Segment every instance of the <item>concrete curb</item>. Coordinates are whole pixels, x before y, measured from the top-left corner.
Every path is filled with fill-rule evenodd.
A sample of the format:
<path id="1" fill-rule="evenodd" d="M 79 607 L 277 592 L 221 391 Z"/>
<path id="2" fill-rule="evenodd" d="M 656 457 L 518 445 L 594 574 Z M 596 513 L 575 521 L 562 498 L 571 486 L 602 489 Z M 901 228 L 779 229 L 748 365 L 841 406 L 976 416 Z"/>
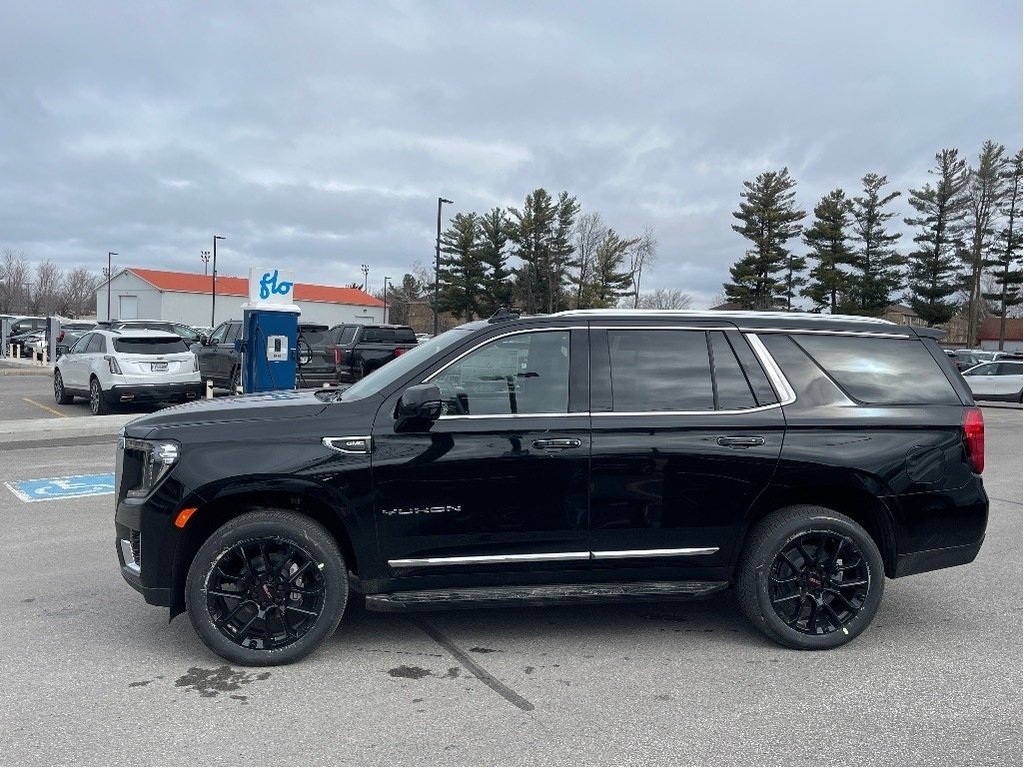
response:
<path id="1" fill-rule="evenodd" d="M 6 359 L 0 359 L 0 376 L 15 375 L 39 375 L 52 376 L 53 372 L 53 365 L 49 363 L 45 366 L 39 363 L 35 363 L 28 361 Z"/>
<path id="2" fill-rule="evenodd" d="M 48 418 L 0 421 L 0 445 L 6 444 L 94 437 L 116 436 L 121 427 L 130 421 L 144 414 L 116 414 L 104 416 L 93 416 L 61 418 Z"/>

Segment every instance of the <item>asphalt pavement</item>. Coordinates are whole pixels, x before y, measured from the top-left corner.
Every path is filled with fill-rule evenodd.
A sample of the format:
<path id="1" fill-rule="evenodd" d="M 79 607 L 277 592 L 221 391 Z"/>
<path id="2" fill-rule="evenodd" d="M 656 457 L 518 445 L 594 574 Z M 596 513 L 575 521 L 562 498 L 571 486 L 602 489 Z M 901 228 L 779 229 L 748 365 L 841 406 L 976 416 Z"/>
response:
<path id="1" fill-rule="evenodd" d="M 746 624 L 731 592 L 700 602 L 433 612 L 406 616 L 354 612 L 322 650 L 298 665 L 266 669 L 234 668 L 207 651 L 182 615 L 168 624 L 167 610 L 150 606 L 120 579 L 114 548 L 111 495 L 25 502 L 4 483 L 112 472 L 114 444 L 109 434 L 48 443 L 0 443 L 0 680 L 0 764 L 458 764 L 624 764 L 1019 765 L 1022 761 L 1022 422 L 1019 408 L 985 407 L 987 454 L 985 481 L 992 502 L 987 540 L 975 564 L 891 581 L 872 627 L 851 644 L 832 652 L 795 652 L 774 645 Z"/>

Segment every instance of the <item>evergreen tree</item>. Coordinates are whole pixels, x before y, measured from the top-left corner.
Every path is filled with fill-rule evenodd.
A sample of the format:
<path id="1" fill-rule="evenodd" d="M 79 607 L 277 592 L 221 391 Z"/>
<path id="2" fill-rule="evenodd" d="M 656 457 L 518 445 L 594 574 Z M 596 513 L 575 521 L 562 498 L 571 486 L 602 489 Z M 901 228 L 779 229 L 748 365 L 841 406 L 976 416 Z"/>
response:
<path id="1" fill-rule="evenodd" d="M 606 308 L 616 306 L 620 297 L 628 295 L 631 291 L 633 276 L 629 268 L 623 269 L 627 254 L 640 239 L 622 240 L 613 229 L 608 229 L 603 239 L 595 250 L 591 281 L 584 293 L 588 300 L 586 308 Z"/>
<path id="2" fill-rule="evenodd" d="M 483 291 L 480 297 L 481 316 L 488 317 L 502 307 L 512 307 L 514 289 L 511 271 L 508 266 L 508 256 L 507 249 L 509 226 L 508 218 L 502 209 L 496 207 L 480 218 L 480 232 L 477 250 L 478 256 L 484 267 Z"/>
<path id="3" fill-rule="evenodd" d="M 732 226 L 734 230 L 752 242 L 753 246 L 729 271 L 734 282 L 723 284 L 729 300 L 741 304 L 744 308 L 761 310 L 782 307 L 791 308 L 796 275 L 800 268 L 800 259 L 794 259 L 785 244 L 800 233 L 800 221 L 807 214 L 794 206 L 796 180 L 791 178 L 786 167 L 779 171 L 760 173 L 753 182 L 745 181 L 739 209 L 732 214 L 743 223 Z"/>
<path id="4" fill-rule="evenodd" d="M 811 249 L 807 257 L 817 262 L 810 272 L 808 285 L 801 293 L 812 301 L 816 312 L 826 309 L 835 314 L 843 297 L 850 291 L 850 276 L 842 267 L 852 265 L 854 255 L 848 243 L 849 237 L 848 230 L 851 223 L 852 201 L 848 199 L 842 189 L 836 189 L 821 198 L 814 210 L 814 222 L 803 232 L 803 240 Z"/>
<path id="5" fill-rule="evenodd" d="M 1024 274 L 1022 267 L 1022 229 L 1021 225 L 1022 207 L 1022 151 L 1018 151 L 1005 171 L 1006 192 L 999 210 L 1004 219 L 1004 227 L 999 233 L 994 257 L 982 262 L 986 267 L 993 268 L 993 277 L 1000 291 L 982 295 L 986 300 L 997 303 L 994 311 L 1000 318 L 999 350 L 1004 348 L 1007 312 L 1011 307 L 1022 305 L 1022 281 Z"/>
<path id="6" fill-rule="evenodd" d="M 977 167 L 970 168 L 967 186 L 968 208 L 968 248 L 962 252 L 967 269 L 968 319 L 967 338 L 973 342 L 984 309 L 981 300 L 981 280 L 984 267 L 983 262 L 990 253 L 994 239 L 995 220 L 1005 194 L 1007 178 L 1005 174 L 1008 162 L 1003 145 L 998 145 L 991 141 L 986 141 L 979 154 Z"/>
<path id="7" fill-rule="evenodd" d="M 901 257 L 893 246 L 901 234 L 887 232 L 885 225 L 897 213 L 882 210 L 901 194 L 896 190 L 882 197 L 880 189 L 889 183 L 886 176 L 870 173 L 861 178 L 865 196 L 853 198 L 854 236 L 854 268 L 852 292 L 853 305 L 850 309 L 859 314 L 878 315 L 892 303 L 892 295 L 901 283 Z"/>
<path id="8" fill-rule="evenodd" d="M 513 245 L 513 251 L 522 264 L 515 270 L 517 294 L 523 310 L 530 315 L 536 313 L 541 305 L 541 274 L 552 236 L 556 213 L 554 202 L 544 188 L 539 188 L 526 196 L 522 210 L 510 208 L 509 239 Z"/>
<path id="9" fill-rule="evenodd" d="M 478 241 L 480 234 L 480 221 L 475 213 L 464 214 L 459 213 L 452 220 L 452 226 L 441 235 L 441 260 L 439 272 L 439 291 L 438 312 L 449 311 L 457 318 L 467 320 L 479 316 L 480 304 L 486 272 L 478 252 Z"/>
<path id="10" fill-rule="evenodd" d="M 967 181 L 966 161 L 959 159 L 957 149 L 944 149 L 935 155 L 936 167 L 928 172 L 936 176 L 936 185 L 927 184 L 920 190 L 910 189 L 908 201 L 919 215 L 903 219 L 906 224 L 920 230 L 913 240 L 919 247 L 909 255 L 909 276 L 910 303 L 917 314 L 931 326 L 948 322 L 957 310 L 957 303 L 951 299 L 960 286 L 958 253 L 962 244 L 966 200 L 964 192 Z"/>

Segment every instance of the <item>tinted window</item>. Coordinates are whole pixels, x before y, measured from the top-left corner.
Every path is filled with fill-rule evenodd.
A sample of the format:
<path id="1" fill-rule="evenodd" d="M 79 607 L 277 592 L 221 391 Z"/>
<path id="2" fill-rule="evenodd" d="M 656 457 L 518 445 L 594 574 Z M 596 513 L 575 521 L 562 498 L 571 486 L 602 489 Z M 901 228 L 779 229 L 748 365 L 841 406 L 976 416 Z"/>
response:
<path id="1" fill-rule="evenodd" d="M 105 337 L 100 334 L 93 334 L 89 342 L 88 348 L 84 351 L 88 353 L 105 353 L 107 348 Z"/>
<path id="2" fill-rule="evenodd" d="M 417 340 L 414 331 L 410 328 L 400 328 L 395 330 L 395 338 L 398 343 L 407 344 L 416 344 Z"/>
<path id="3" fill-rule="evenodd" d="M 365 328 L 361 341 L 369 343 L 392 343 L 396 340 L 394 330 L 390 329 L 374 328 Z"/>
<path id="4" fill-rule="evenodd" d="M 213 332 L 210 337 L 211 342 L 219 344 L 224 342 L 228 329 L 228 324 L 224 323 L 217 327 Z"/>
<path id="5" fill-rule="evenodd" d="M 496 340 L 486 344 L 444 370 L 430 381 L 441 388 L 446 413 L 450 415 L 469 415 L 551 413 L 566 413 L 568 409 L 569 375 L 569 331 L 548 331 L 519 334 Z"/>
<path id="6" fill-rule="evenodd" d="M 999 363 L 998 375 L 1021 375 L 1024 370 L 1024 364 L 1020 363 Z"/>
<path id="7" fill-rule="evenodd" d="M 951 384 L 923 344 L 915 339 L 891 339 L 822 335 L 794 335 L 793 339 L 852 398 L 863 403 L 874 404 L 960 403 Z"/>
<path id="8" fill-rule="evenodd" d="M 241 328 L 241 323 L 229 323 L 225 339 L 225 343 L 231 344 L 240 336 Z"/>
<path id="9" fill-rule="evenodd" d="M 997 371 L 997 364 L 989 364 L 981 365 L 964 372 L 965 375 L 970 377 L 975 376 L 988 376 L 995 375 Z"/>
<path id="10" fill-rule="evenodd" d="M 609 330 L 608 334 L 611 369 L 613 410 L 617 412 L 668 411 L 701 411 L 714 409 L 714 399 L 706 334 L 702 331 L 658 330 Z"/>
<path id="11" fill-rule="evenodd" d="M 86 351 L 93 336 L 93 334 L 86 334 L 77 341 L 68 352 L 78 354 L 83 353 Z"/>
<path id="12" fill-rule="evenodd" d="M 724 333 L 713 331 L 710 335 L 711 340 L 715 381 L 717 392 L 717 408 L 725 410 L 735 410 L 755 407 L 756 403 L 752 392 L 742 368 Z"/>
<path id="13" fill-rule="evenodd" d="M 114 350 L 120 353 L 154 355 L 174 354 L 188 351 L 188 347 L 185 341 L 179 337 L 172 338 L 164 337 L 122 337 L 113 339 Z"/>
<path id="14" fill-rule="evenodd" d="M 344 326 L 335 328 L 331 332 L 336 345 L 349 345 L 353 339 L 358 328 L 357 326 Z"/>
<path id="15" fill-rule="evenodd" d="M 758 405 L 762 406 L 777 403 L 778 398 L 768 379 L 767 375 L 758 359 L 751 349 L 746 339 L 734 333 L 726 334 L 730 340 L 734 351 L 741 363 L 748 381 L 755 395 Z"/>
<path id="16" fill-rule="evenodd" d="M 326 327 L 320 328 L 299 328 L 299 335 L 305 342 L 311 346 L 325 346 L 328 344 L 329 334 Z"/>

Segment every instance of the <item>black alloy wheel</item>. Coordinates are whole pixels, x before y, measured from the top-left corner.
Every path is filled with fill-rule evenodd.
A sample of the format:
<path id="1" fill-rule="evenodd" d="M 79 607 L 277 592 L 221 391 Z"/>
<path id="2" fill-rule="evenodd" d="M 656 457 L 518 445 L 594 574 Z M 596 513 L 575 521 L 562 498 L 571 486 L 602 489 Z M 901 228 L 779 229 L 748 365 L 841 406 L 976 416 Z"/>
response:
<path id="1" fill-rule="evenodd" d="M 65 405 L 72 403 L 74 398 L 66 392 L 59 369 L 55 369 L 54 378 L 54 396 L 55 400 L 58 404 Z"/>
<path id="2" fill-rule="evenodd" d="M 106 413 L 108 409 L 101 386 L 97 378 L 93 377 L 90 381 L 90 389 L 89 396 L 90 410 L 93 415 L 101 415 Z"/>
<path id="3" fill-rule="evenodd" d="M 865 630 L 877 612 L 884 590 L 884 565 L 877 545 L 864 528 L 847 516 L 822 507 L 803 505 L 779 510 L 760 521 L 751 529 L 738 569 L 736 583 L 738 601 L 752 624 L 772 639 L 792 649 L 826 649 L 845 644 Z"/>
<path id="4" fill-rule="evenodd" d="M 258 510 L 241 515 L 222 526 L 200 548 L 190 568 L 186 585 L 186 606 L 196 631 L 211 650 L 231 662 L 246 665 L 268 665 L 292 663 L 312 652 L 330 637 L 340 621 L 348 596 L 347 575 L 342 557 L 329 533 L 312 519 L 284 510 Z"/>
<path id="5" fill-rule="evenodd" d="M 831 531 L 809 531 L 789 541 L 775 559 L 769 571 L 769 598 L 777 616 L 794 630 L 811 635 L 822 635 L 840 630 L 851 622 L 864 607 L 870 587 L 870 573 L 864 556 L 850 538 Z"/>

